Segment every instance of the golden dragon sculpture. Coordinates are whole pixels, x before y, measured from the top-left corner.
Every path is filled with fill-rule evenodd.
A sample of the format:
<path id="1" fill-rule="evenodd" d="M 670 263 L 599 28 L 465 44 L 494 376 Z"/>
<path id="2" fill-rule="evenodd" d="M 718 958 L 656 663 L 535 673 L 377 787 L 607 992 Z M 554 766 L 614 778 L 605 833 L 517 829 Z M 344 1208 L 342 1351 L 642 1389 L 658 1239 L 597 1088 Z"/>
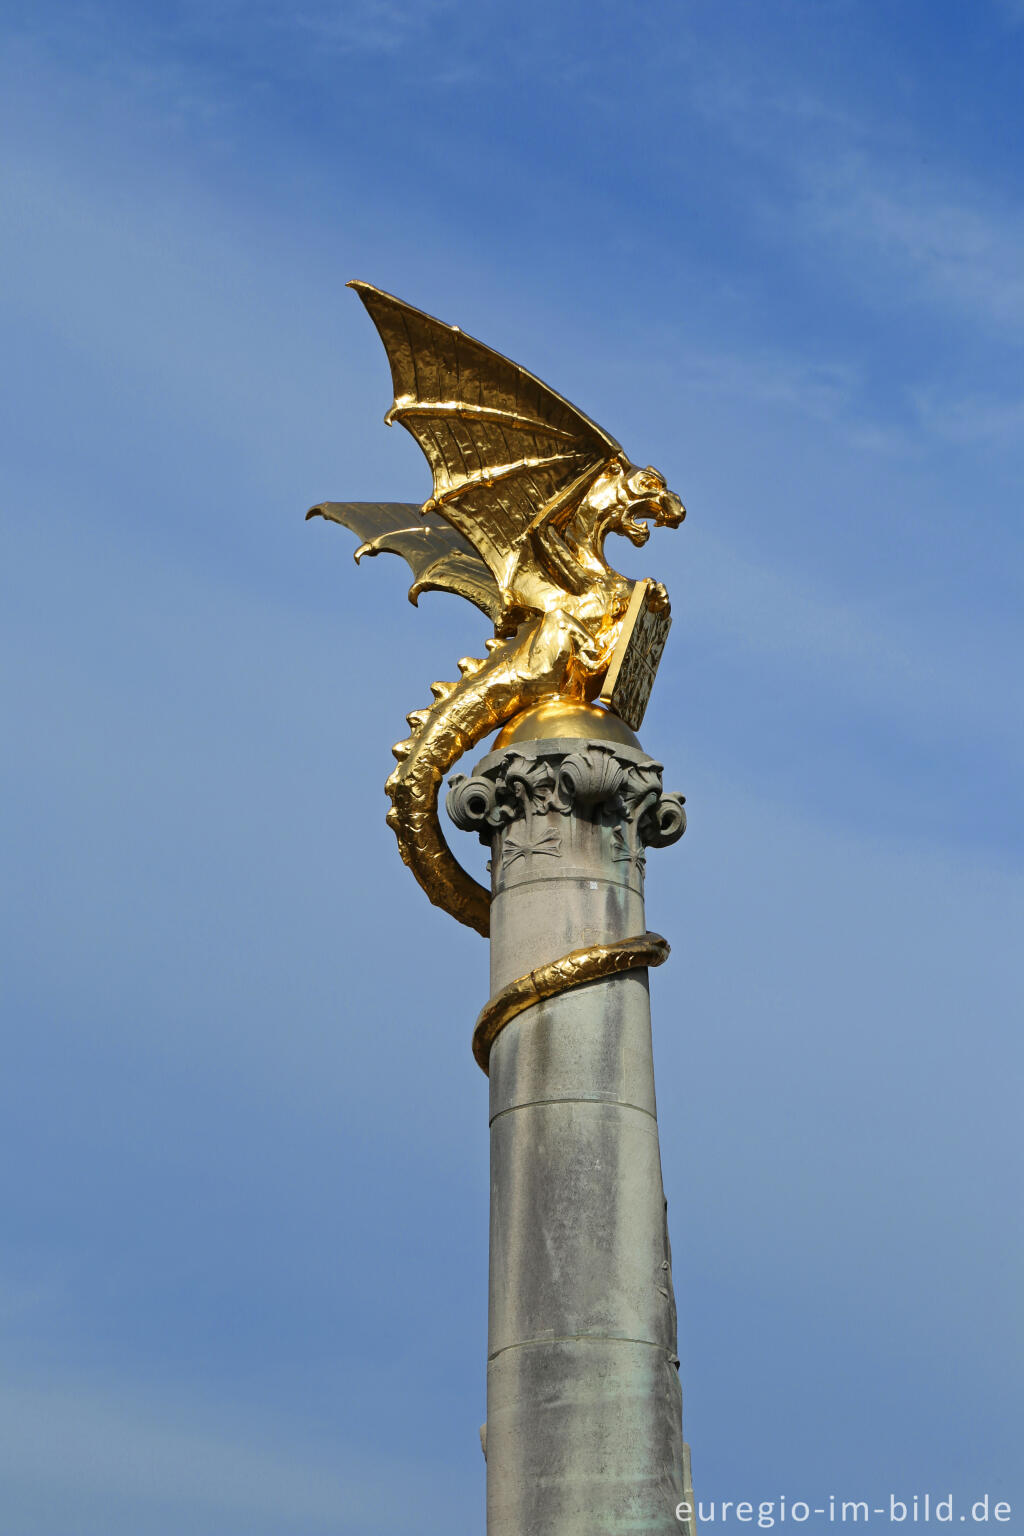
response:
<path id="1" fill-rule="evenodd" d="M 610 567 L 603 550 L 607 534 L 618 533 L 641 547 L 649 537 L 649 525 L 676 527 L 686 510 L 656 470 L 633 465 L 615 439 L 535 376 L 475 339 L 364 282 L 352 282 L 383 340 L 391 368 L 395 399 L 384 420 L 404 425 L 424 451 L 433 475 L 433 495 L 422 505 L 323 502 L 308 512 L 344 524 L 362 540 L 354 558 L 390 551 L 405 557 L 413 571 L 410 601 L 429 589 L 454 592 L 477 605 L 494 625 L 486 657 L 461 659 L 459 681 L 432 683 L 433 703 L 408 715 L 411 734 L 392 749 L 398 762 L 385 787 L 392 803 L 387 816 L 404 860 L 432 901 L 485 936 L 488 932 L 490 894 L 455 861 L 441 830 L 437 805 L 443 777 L 464 753 L 525 709 L 556 697 L 603 703 L 635 730 L 640 723 L 669 623 L 669 602 L 663 586 L 651 581 L 633 582 Z M 584 959 L 544 984 L 554 991 L 623 965 L 658 963 L 668 948 L 631 939 L 633 959 L 610 952 L 593 972 Z"/>

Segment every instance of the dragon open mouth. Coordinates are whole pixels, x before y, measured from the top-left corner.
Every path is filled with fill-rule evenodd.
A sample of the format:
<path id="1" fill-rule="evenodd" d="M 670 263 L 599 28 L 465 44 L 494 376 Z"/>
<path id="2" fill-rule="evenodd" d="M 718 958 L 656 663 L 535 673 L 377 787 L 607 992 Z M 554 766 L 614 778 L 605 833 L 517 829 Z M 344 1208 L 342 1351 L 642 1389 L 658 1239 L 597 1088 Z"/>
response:
<path id="1" fill-rule="evenodd" d="M 656 508 L 646 503 L 626 514 L 622 521 L 619 531 L 623 534 L 637 547 L 641 547 L 650 539 L 650 529 L 646 522 L 641 520 L 647 517 L 656 518 Z"/>
<path id="2" fill-rule="evenodd" d="M 650 520 L 655 526 L 672 528 L 679 526 L 685 517 L 686 511 L 679 497 L 667 489 L 632 504 L 628 512 L 622 520 L 620 531 L 637 547 L 642 547 L 649 539 L 651 530 L 646 520 Z"/>

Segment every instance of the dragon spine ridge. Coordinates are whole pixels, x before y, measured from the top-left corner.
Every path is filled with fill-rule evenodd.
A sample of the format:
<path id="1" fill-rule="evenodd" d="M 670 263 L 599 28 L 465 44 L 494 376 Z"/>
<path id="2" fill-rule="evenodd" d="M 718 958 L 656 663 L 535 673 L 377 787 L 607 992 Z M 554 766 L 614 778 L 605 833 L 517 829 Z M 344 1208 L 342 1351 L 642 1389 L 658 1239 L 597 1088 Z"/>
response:
<path id="1" fill-rule="evenodd" d="M 459 663 L 461 682 L 431 684 L 438 696 L 432 705 L 407 715 L 413 733 L 391 749 L 399 763 L 384 785 L 392 804 L 386 819 L 396 834 L 402 858 L 433 902 L 486 937 L 489 932 L 490 893 L 463 869 L 451 852 L 441 830 L 437 806 L 444 776 L 462 755 L 524 709 L 558 692 L 573 655 L 557 616 L 547 616 L 536 625 L 525 625 L 520 635 L 507 641 L 489 640 L 487 659 L 463 658 Z"/>

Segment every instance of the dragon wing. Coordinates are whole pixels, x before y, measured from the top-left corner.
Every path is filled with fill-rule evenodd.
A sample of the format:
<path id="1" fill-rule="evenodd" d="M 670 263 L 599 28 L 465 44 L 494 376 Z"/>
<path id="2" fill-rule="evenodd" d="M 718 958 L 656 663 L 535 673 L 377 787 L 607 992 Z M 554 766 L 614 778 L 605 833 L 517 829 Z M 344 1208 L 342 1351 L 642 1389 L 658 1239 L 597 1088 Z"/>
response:
<path id="1" fill-rule="evenodd" d="M 531 373 L 480 342 L 369 284 L 357 281 L 348 285 L 356 290 L 381 336 L 391 367 L 395 399 L 385 421 L 399 421 L 415 438 L 432 467 L 434 495 L 424 506 L 425 515 L 439 515 L 463 536 L 492 574 L 499 588 L 506 587 L 515 568 L 531 559 L 526 532 L 581 490 L 601 469 L 624 453 L 616 440 Z"/>
<path id="2" fill-rule="evenodd" d="M 421 592 L 428 590 L 453 591 L 474 603 L 495 623 L 501 610 L 501 598 L 493 577 L 470 543 L 453 527 L 436 514 L 423 514 L 417 504 L 325 502 L 311 508 L 305 517 L 321 516 L 347 526 L 363 541 L 354 553 L 357 564 L 364 554 L 374 556 L 382 552 L 396 553 L 407 561 L 415 578 L 409 590 L 410 601 L 415 605 Z"/>

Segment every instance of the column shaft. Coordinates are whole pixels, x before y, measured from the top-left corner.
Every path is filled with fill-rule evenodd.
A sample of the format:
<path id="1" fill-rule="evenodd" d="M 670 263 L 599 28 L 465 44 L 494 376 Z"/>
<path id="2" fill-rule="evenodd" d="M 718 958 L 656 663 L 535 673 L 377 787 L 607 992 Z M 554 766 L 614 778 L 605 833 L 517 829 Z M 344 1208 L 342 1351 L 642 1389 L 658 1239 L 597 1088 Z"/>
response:
<path id="1" fill-rule="evenodd" d="M 674 1512 L 685 1491 L 674 1301 L 656 1115 L 647 971 L 639 970 L 593 982 L 536 1004 L 505 1025 L 490 1054 L 491 1196 L 487 1433 L 487 1536 L 666 1536 L 681 1529 Z M 549 741 L 484 760 L 477 772 L 506 791 L 505 817 L 492 839 L 491 991 L 574 949 L 644 934 L 642 821 L 660 795 L 659 767 L 634 749 Z"/>

